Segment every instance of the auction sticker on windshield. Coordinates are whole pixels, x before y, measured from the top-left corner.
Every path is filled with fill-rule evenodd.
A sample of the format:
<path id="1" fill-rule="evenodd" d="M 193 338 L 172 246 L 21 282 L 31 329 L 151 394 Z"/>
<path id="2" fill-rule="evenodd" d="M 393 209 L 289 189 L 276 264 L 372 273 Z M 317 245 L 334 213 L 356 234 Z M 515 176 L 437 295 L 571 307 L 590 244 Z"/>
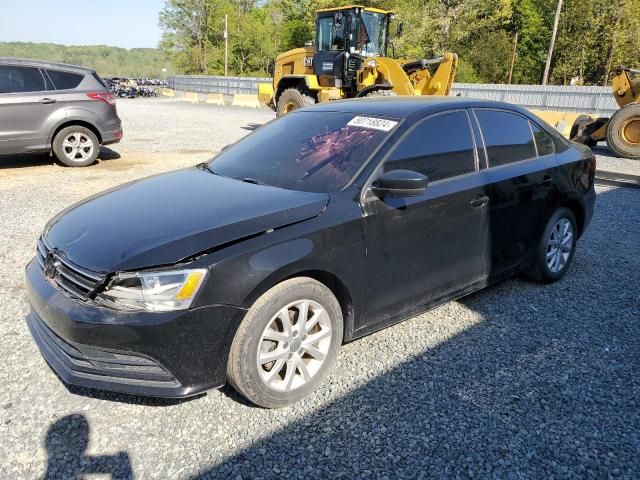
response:
<path id="1" fill-rule="evenodd" d="M 365 128 L 388 132 L 396 126 L 399 122 L 381 118 L 371 117 L 356 116 L 347 124 L 348 126 Z"/>

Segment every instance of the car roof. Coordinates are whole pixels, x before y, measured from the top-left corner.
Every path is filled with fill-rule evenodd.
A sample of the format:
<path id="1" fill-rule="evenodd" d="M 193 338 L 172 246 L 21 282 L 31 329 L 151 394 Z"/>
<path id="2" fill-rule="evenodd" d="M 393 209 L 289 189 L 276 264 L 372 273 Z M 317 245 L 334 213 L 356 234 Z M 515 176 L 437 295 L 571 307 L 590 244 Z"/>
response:
<path id="1" fill-rule="evenodd" d="M 420 117 L 441 111 L 462 108 L 499 108 L 514 111 L 531 118 L 530 113 L 521 107 L 504 102 L 472 98 L 443 96 L 382 96 L 378 97 L 361 98 L 335 101 L 315 105 L 301 110 L 302 111 L 309 109 L 316 111 L 338 112 L 389 117 L 400 119 L 410 119 L 414 117 Z"/>
<path id="2" fill-rule="evenodd" d="M 42 68 L 54 68 L 80 72 L 84 73 L 88 72 L 92 72 L 94 70 L 86 67 L 58 62 L 30 59 L 25 59 L 5 57 L 0 57 L 0 65 L 5 64 L 32 66 Z"/>

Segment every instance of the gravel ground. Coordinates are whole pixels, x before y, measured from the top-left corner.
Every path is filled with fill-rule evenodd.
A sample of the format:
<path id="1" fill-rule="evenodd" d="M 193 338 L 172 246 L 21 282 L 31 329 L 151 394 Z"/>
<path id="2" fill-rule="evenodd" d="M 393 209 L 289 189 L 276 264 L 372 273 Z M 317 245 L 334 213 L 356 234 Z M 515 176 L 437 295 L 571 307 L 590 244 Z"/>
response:
<path id="1" fill-rule="evenodd" d="M 593 151 L 597 157 L 597 169 L 599 170 L 640 176 L 640 160 L 629 159 L 616 157 L 611 150 L 607 147 L 606 143 L 600 142 L 593 150 Z"/>
<path id="2" fill-rule="evenodd" d="M 228 387 L 187 401 L 164 401 L 65 387 L 44 363 L 24 324 L 28 309 L 23 287 L 23 267 L 34 254 L 35 241 L 47 220 L 56 212 L 82 197 L 127 180 L 199 162 L 222 144 L 247 132 L 240 127 L 270 119 L 269 111 L 221 110 L 208 106 L 166 103 L 166 108 L 136 99 L 120 108 L 127 134 L 126 141 L 104 156 L 109 159 L 87 169 L 68 169 L 53 164 L 45 157 L 0 160 L 0 261 L 5 266 L 0 281 L 0 447 L 0 478 L 70 478 L 83 473 L 107 473 L 116 478 L 485 478 L 640 478 L 640 255 L 640 196 L 637 191 L 599 187 L 596 214 L 577 251 L 570 271 L 559 284 L 542 286 L 514 279 L 464 298 L 343 347 L 335 370 L 314 395 L 297 405 L 279 410 L 264 410 L 248 405 Z M 219 128 L 211 136 L 199 140 L 178 121 L 168 129 L 162 120 L 182 113 Z M 136 111 L 145 113 L 145 121 L 132 119 Z M 180 140 L 169 138 L 177 132 L 190 135 Z"/>

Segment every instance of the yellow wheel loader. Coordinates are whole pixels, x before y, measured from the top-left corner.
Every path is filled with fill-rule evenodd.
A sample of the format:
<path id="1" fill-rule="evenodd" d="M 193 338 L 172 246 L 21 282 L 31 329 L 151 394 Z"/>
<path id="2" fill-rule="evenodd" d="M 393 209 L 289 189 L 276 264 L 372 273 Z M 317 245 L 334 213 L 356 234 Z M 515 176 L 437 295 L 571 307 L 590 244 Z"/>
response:
<path id="1" fill-rule="evenodd" d="M 309 45 L 282 53 L 276 58 L 273 84 L 259 84 L 259 100 L 281 115 L 301 107 L 339 99 L 380 95 L 448 95 L 455 76 L 458 58 L 456 54 L 446 53 L 440 58 L 411 61 L 400 61 L 387 56 L 389 29 L 393 14 L 389 11 L 355 5 L 318 10 L 316 14 L 316 31 L 315 46 Z M 398 34 L 403 29 L 399 23 Z"/>
<path id="2" fill-rule="evenodd" d="M 592 118 L 588 116 L 581 116 L 574 122 L 570 135 L 571 140 L 591 146 L 595 146 L 598 142 L 606 139 L 608 145 L 618 156 L 636 159 L 640 159 L 640 79 L 633 76 L 640 74 L 640 70 L 621 66 L 615 69 L 612 79 L 612 88 L 614 96 L 620 108 L 611 118 Z"/>

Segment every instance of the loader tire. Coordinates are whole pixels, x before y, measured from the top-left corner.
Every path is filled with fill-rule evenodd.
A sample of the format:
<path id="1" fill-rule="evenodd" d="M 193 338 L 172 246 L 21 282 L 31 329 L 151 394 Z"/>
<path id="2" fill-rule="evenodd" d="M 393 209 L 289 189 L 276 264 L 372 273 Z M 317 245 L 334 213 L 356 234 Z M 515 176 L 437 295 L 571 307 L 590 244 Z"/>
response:
<path id="1" fill-rule="evenodd" d="M 297 109 L 314 105 L 316 102 L 315 98 L 302 92 L 296 88 L 288 88 L 281 93 L 278 99 L 276 113 L 278 117 Z"/>
<path id="2" fill-rule="evenodd" d="M 591 148 L 595 147 L 599 141 L 591 138 L 591 134 L 598 130 L 610 120 L 607 118 L 598 118 L 594 120 L 593 118 L 587 115 L 581 115 L 575 121 L 570 133 L 570 140 L 579 143 L 583 144 Z"/>
<path id="3" fill-rule="evenodd" d="M 587 124 L 593 122 L 593 120 L 590 116 L 586 115 L 579 115 L 576 119 L 570 131 L 569 140 L 576 141 L 580 143 L 584 143 L 577 138 L 579 133 L 582 131 Z"/>
<path id="4" fill-rule="evenodd" d="M 634 159 L 640 159 L 640 103 L 633 103 L 626 106 L 614 113 L 609 122 L 607 129 L 607 142 L 609 147 L 619 156 Z"/>

